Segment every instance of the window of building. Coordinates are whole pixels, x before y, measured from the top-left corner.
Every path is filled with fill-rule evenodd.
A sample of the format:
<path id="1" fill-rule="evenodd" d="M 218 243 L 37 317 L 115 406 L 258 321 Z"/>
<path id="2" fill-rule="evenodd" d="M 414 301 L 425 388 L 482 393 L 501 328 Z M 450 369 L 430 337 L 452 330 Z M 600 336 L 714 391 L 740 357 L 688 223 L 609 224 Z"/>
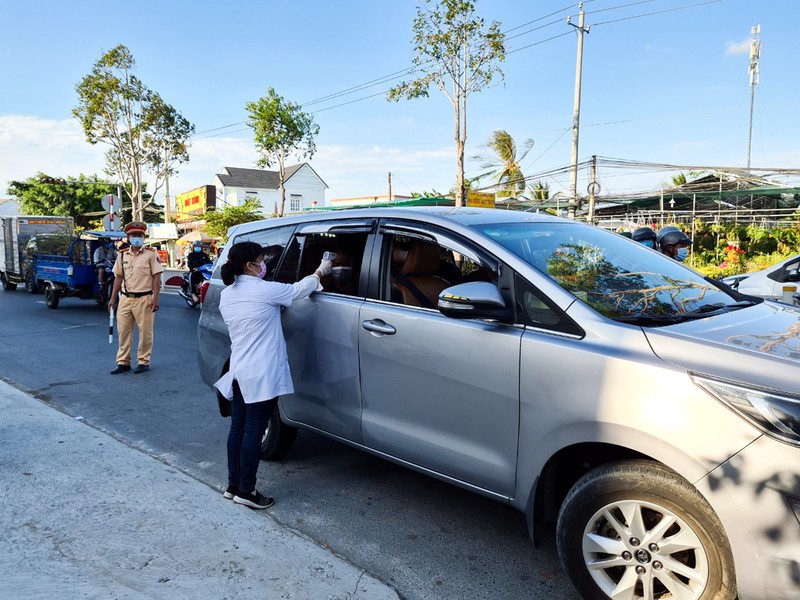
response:
<path id="1" fill-rule="evenodd" d="M 300 212 L 302 209 L 303 196 L 296 194 L 291 194 L 289 201 L 289 212 L 294 212 L 292 213 Z"/>

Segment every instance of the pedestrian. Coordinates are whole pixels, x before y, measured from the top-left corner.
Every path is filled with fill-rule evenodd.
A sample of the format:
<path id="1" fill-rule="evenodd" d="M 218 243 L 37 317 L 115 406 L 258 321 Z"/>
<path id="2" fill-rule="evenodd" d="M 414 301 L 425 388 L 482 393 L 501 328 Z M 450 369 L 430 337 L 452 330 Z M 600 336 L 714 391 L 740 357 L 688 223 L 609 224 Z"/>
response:
<path id="1" fill-rule="evenodd" d="M 143 246 L 147 226 L 144 222 L 134 221 L 124 226 L 124 231 L 127 235 L 130 247 L 119 252 L 113 271 L 115 276 L 113 291 L 108 305 L 114 310 L 119 298 L 119 307 L 117 315 L 119 346 L 116 358 L 116 368 L 111 371 L 112 376 L 131 370 L 132 341 L 134 324 L 138 327 L 139 337 L 135 374 L 143 373 L 149 369 L 153 345 L 153 329 L 155 312 L 159 310 L 159 301 L 162 267 L 155 249 Z"/>
<path id="2" fill-rule="evenodd" d="M 636 229 L 632 235 L 632 239 L 649 248 L 655 249 L 657 238 L 656 232 L 651 227 L 645 226 Z"/>
<path id="3" fill-rule="evenodd" d="M 281 309 L 321 288 L 320 278 L 331 273 L 331 262 L 323 260 L 315 272 L 293 284 L 264 281 L 267 269 L 264 259 L 264 249 L 256 242 L 240 242 L 232 246 L 221 269 L 222 282 L 227 286 L 221 293 L 219 305 L 220 314 L 228 328 L 231 342 L 230 370 L 214 384 L 224 397 L 231 401 L 231 426 L 227 441 L 228 485 L 223 497 L 254 509 L 266 509 L 274 503 L 273 498 L 263 496 L 256 488 L 257 473 L 261 452 L 261 442 L 280 395 L 294 392 L 288 361 L 288 357 L 280 319 Z"/>
<path id="4" fill-rule="evenodd" d="M 660 250 L 663 254 L 680 262 L 685 261 L 688 256 L 689 251 L 688 247 L 692 245 L 692 241 L 688 235 L 674 226 L 665 226 L 658 231 L 657 236 L 657 243 Z"/>

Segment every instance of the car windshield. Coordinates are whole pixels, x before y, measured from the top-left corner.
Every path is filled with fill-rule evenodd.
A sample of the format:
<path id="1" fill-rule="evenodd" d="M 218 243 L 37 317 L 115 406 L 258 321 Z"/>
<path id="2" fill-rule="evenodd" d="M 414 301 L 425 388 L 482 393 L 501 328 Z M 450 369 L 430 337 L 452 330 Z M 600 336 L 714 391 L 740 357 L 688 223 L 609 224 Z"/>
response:
<path id="1" fill-rule="evenodd" d="M 616 320 L 647 325 L 664 325 L 736 309 L 751 304 L 740 302 L 709 282 L 700 274 L 686 268 L 679 263 L 620 235 L 581 223 L 530 223 L 518 223 L 477 225 L 476 229 L 506 248 L 603 315 Z"/>

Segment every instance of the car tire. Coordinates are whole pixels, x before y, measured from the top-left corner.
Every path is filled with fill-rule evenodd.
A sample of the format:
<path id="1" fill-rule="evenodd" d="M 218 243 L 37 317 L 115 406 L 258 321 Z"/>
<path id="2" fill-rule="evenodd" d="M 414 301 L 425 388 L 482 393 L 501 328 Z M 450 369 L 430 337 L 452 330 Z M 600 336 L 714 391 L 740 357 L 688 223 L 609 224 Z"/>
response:
<path id="1" fill-rule="evenodd" d="M 678 597 L 694 600 L 733 600 L 737 596 L 732 555 L 721 523 L 704 497 L 686 481 L 669 469 L 651 461 L 638 460 L 611 463 L 592 470 L 579 480 L 569 492 L 560 510 L 557 523 L 557 548 L 562 565 L 579 593 L 586 599 L 607 600 L 613 597 L 634 597 L 649 600 Z M 681 595 L 672 592 L 670 586 L 680 589 Z M 627 588 L 629 594 L 620 593 Z"/>
<path id="2" fill-rule="evenodd" d="M 278 407 L 276 407 L 270 419 L 262 440 L 261 458 L 265 460 L 277 459 L 290 450 L 295 441 L 298 432 L 297 428 L 284 424 L 281 420 Z"/>
<path id="3" fill-rule="evenodd" d="M 25 281 L 26 289 L 28 293 L 32 294 L 36 294 L 40 292 L 40 290 L 35 279 L 35 277 L 32 271 L 30 271 L 26 274 Z"/>

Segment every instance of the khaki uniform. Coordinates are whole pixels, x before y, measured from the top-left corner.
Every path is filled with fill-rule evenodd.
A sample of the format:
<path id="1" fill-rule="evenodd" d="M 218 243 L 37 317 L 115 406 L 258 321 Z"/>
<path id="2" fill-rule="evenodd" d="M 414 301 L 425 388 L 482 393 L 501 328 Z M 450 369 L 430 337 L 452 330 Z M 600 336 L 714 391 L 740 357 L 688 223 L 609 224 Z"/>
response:
<path id="1" fill-rule="evenodd" d="M 139 340 L 137 353 L 139 365 L 149 365 L 153 347 L 153 335 L 154 315 L 152 308 L 153 276 L 164 271 L 159 261 L 157 252 L 151 248 L 142 248 L 141 252 L 135 253 L 129 249 L 120 252 L 113 269 L 115 277 L 122 279 L 122 295 L 119 300 L 117 315 L 119 346 L 116 361 L 117 365 L 130 365 L 134 323 L 139 327 Z M 147 296 L 139 294 L 150 292 Z"/>

